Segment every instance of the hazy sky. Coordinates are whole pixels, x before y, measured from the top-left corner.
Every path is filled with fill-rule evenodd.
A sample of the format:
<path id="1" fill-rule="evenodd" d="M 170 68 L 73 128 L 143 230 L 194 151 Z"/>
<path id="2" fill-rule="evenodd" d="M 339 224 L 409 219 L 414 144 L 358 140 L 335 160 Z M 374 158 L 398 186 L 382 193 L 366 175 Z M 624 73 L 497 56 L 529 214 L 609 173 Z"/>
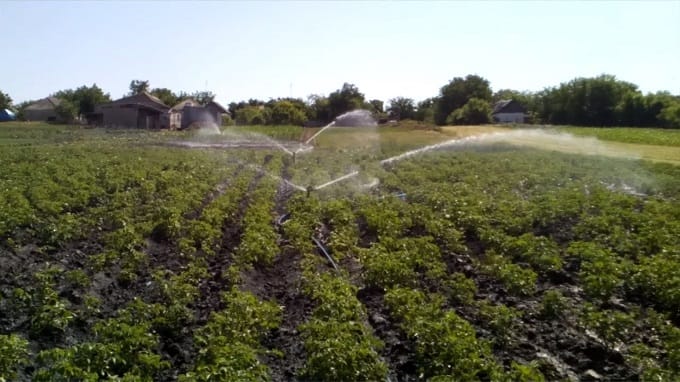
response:
<path id="1" fill-rule="evenodd" d="M 369 98 L 387 99 L 402 95 L 418 100 L 437 95 L 439 88 L 454 77 L 477 73 L 490 81 L 493 89 L 539 90 L 578 77 L 608 73 L 639 85 L 644 92 L 666 90 L 680 95 L 680 1 L 666 1 L 592 2 L 588 1 L 414 2 L 391 1 L 377 2 L 263 2 L 55 2 L 0 1 L 0 89 L 18 101 L 41 98 L 61 89 L 96 83 L 115 98 L 124 95 L 132 79 L 147 79 L 153 87 L 167 87 L 177 91 L 212 90 L 222 104 L 250 98 L 305 97 L 311 94 L 328 94 L 350 81 Z"/>

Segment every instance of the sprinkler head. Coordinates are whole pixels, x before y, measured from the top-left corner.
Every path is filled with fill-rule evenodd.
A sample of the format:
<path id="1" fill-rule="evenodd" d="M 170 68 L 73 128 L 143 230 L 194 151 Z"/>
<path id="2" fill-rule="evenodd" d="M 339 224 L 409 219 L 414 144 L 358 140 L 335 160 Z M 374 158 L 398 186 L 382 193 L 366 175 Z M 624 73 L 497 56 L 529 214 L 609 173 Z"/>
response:
<path id="1" fill-rule="evenodd" d="M 306 188 L 307 197 L 309 197 L 311 193 L 315 189 L 314 186 L 310 185 Z"/>

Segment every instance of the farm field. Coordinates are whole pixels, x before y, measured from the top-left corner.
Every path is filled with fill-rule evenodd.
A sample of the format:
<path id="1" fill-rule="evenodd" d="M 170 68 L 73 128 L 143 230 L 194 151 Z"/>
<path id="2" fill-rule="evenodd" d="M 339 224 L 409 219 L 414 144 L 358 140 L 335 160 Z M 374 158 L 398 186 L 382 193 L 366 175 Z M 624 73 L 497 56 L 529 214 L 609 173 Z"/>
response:
<path id="1" fill-rule="evenodd" d="M 485 133 L 512 133 L 502 139 L 476 138 L 469 128 L 444 128 L 442 132 L 396 128 L 331 128 L 316 139 L 314 149 L 292 156 L 301 128 L 234 127 L 215 137 L 188 133 L 87 129 L 63 126 L 0 124 L 0 381 L 118 380 L 137 381 L 419 381 L 547 381 L 606 380 L 677 381 L 680 375 L 680 167 L 673 163 L 678 147 L 654 146 L 652 137 L 613 144 L 563 135 L 525 132 L 489 127 Z M 397 155 L 454 138 L 465 140 L 407 156 Z M 244 138 L 265 143 L 255 148 L 228 144 Z"/>

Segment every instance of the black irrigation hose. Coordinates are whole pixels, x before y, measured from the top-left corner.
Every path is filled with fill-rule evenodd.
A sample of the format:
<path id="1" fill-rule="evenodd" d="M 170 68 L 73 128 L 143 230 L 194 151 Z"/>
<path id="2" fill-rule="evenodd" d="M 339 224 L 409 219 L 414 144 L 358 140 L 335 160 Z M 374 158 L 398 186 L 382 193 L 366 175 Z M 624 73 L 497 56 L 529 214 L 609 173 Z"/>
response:
<path id="1" fill-rule="evenodd" d="M 312 236 L 312 240 L 323 253 L 329 261 L 335 270 L 335 271 L 339 273 L 339 269 L 338 267 L 323 245 L 321 243 L 319 240 Z"/>

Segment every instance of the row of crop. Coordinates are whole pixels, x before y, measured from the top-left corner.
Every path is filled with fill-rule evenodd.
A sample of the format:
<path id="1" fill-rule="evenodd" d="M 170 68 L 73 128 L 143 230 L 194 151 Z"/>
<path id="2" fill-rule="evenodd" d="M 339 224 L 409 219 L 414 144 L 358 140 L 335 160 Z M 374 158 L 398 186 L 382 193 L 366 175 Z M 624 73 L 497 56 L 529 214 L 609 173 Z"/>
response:
<path id="1" fill-rule="evenodd" d="M 275 199 L 279 181 L 268 174 L 280 174 L 282 163 L 280 157 L 271 158 L 262 171 L 267 171 L 262 176 L 259 186 L 251 193 L 248 207 L 242 220 L 243 230 L 240 242 L 234 253 L 235 264 L 241 268 L 247 268 L 257 264 L 269 265 L 279 253 L 278 242 L 278 235 L 275 229 L 274 219 Z"/>
<path id="2" fill-rule="evenodd" d="M 450 378 L 454 380 L 542 380 L 542 375 L 534 365 L 513 364 L 507 372 L 496 363 L 488 343 L 478 339 L 474 327 L 452 309 L 444 309 L 449 304 L 476 309 L 473 316 L 495 335 L 493 344 L 501 346 L 512 336 L 520 313 L 503 305 L 495 305 L 486 300 L 475 300 L 477 289 L 474 281 L 458 271 L 452 273 L 445 261 L 445 256 L 454 258 L 466 252 L 460 241 L 461 235 L 447 220 L 447 212 L 430 211 L 422 205 L 403 202 L 397 198 L 388 197 L 378 201 L 364 201 L 360 203 L 357 212 L 365 222 L 365 230 L 376 235 L 377 241 L 359 251 L 365 284 L 385 291 L 385 300 L 392 314 L 392 319 L 402 330 L 407 340 L 411 342 L 419 375 L 428 378 Z M 422 291 L 435 289 L 440 292 L 430 295 Z M 514 277 L 513 282 L 524 281 L 524 277 Z M 528 279 L 528 284 L 533 288 L 533 283 Z"/>
<path id="3" fill-rule="evenodd" d="M 229 180 L 227 188 L 204 208 L 198 218 L 186 220 L 176 229 L 177 233 L 173 232 L 172 236 L 177 243 L 179 252 L 187 256 L 195 256 L 198 250 L 209 256 L 214 256 L 219 249 L 221 244 L 220 240 L 227 224 L 239 224 L 236 220 L 239 207 L 248 190 L 250 184 L 255 173 L 248 169 L 242 169 Z"/>
<path id="4" fill-rule="evenodd" d="M 660 197 L 674 194 L 672 189 L 648 184 L 670 168 L 659 166 L 659 173 L 648 174 L 647 184 L 639 183 L 641 191 L 660 195 L 642 198 L 607 180 L 632 174 L 607 166 L 605 173 L 602 162 L 584 159 L 577 165 L 568 157 L 559 156 L 539 167 L 526 163 L 530 156 L 520 153 L 506 153 L 502 156 L 468 154 L 405 163 L 387 176 L 383 184 L 408 194 L 410 200 L 446 213 L 472 244 L 480 257 L 475 262 L 480 272 L 500 282 L 509 293 L 532 297 L 535 292 L 537 278 L 550 279 L 552 272 L 562 273 L 565 264 L 569 265 L 567 272 L 576 272 L 574 281 L 587 299 L 597 304 L 571 311 L 572 302 L 554 290 L 544 293 L 540 314 L 545 317 L 569 315 L 619 351 L 639 370 L 644 380 L 673 380 L 677 375 L 675 327 L 669 322 L 658 328 L 642 327 L 630 324 L 639 321 L 639 315 L 627 313 L 628 309 L 638 309 L 636 305 L 651 306 L 677 320 L 679 279 L 674 269 L 680 268 L 677 256 L 679 249 L 677 199 Z M 628 308 L 612 311 L 610 301 L 623 302 Z M 486 168 L 486 176 L 471 174 L 472 169 Z M 648 341 L 650 332 L 658 340 Z M 659 337 L 652 333 L 667 333 Z"/>
<path id="5" fill-rule="evenodd" d="M 222 172 L 222 168 L 207 166 L 205 156 L 186 154 L 178 157 L 162 151 L 146 150 L 142 161 L 141 152 L 133 149 L 124 154 L 111 148 L 96 150 L 84 147 L 66 146 L 33 151 L 23 148 L 11 148 L 8 153 L 13 159 L 4 166 L 0 175 L 7 186 L 0 193 L 0 231 L 17 245 L 29 242 L 55 247 L 59 247 L 70 241 L 86 238 L 92 231 L 109 230 L 124 222 L 128 223 L 130 213 L 151 217 L 161 214 L 167 207 L 173 210 L 191 207 Z"/>
<path id="6" fill-rule="evenodd" d="M 280 325 L 282 308 L 273 302 L 259 300 L 254 294 L 239 290 L 238 283 L 241 272 L 259 263 L 265 265 L 271 262 L 278 252 L 278 238 L 273 222 L 274 197 L 278 183 L 266 175 L 280 171 L 280 158 L 270 159 L 264 169 L 253 166 L 244 166 L 243 172 L 232 182 L 228 196 L 218 198 L 206 209 L 198 220 L 204 227 L 203 234 L 216 230 L 215 237 L 219 236 L 224 224 L 241 224 L 240 241 L 233 254 L 233 262 L 227 271 L 232 287 L 228 292 L 224 292 L 222 299 L 224 309 L 213 312 L 205 325 L 195 330 L 193 340 L 198 351 L 197 356 L 187 373 L 179 377 L 179 381 L 252 380 L 269 380 L 269 368 L 259 360 L 267 353 L 279 354 L 277 350 L 266 350 L 260 343 L 267 333 Z M 240 223 L 232 220 L 244 203 L 244 198 L 249 198 Z M 207 236 L 201 239 L 201 248 L 206 253 L 206 242 L 217 245 L 215 238 Z M 223 252 L 219 256 L 231 255 Z"/>
<path id="7" fill-rule="evenodd" d="M 306 353 L 305 365 L 298 373 L 303 378 L 311 380 L 383 380 L 387 374 L 387 367 L 381 359 L 378 351 L 382 346 L 381 341 L 374 336 L 367 322 L 365 309 L 357 297 L 357 288 L 350 283 L 345 273 L 336 274 L 328 272 L 325 260 L 318 255 L 311 239 L 317 233 L 324 216 L 339 225 L 347 216 L 342 213 L 343 208 L 337 206 L 320 204 L 316 198 L 295 197 L 289 204 L 291 219 L 284 224 L 284 232 L 291 245 L 302 254 L 303 291 L 316 304 L 310 319 L 299 327 Z M 346 238 L 352 234 L 346 232 L 342 235 Z M 346 245 L 353 247 L 352 239 Z M 336 249 L 337 256 L 342 257 Z"/>

